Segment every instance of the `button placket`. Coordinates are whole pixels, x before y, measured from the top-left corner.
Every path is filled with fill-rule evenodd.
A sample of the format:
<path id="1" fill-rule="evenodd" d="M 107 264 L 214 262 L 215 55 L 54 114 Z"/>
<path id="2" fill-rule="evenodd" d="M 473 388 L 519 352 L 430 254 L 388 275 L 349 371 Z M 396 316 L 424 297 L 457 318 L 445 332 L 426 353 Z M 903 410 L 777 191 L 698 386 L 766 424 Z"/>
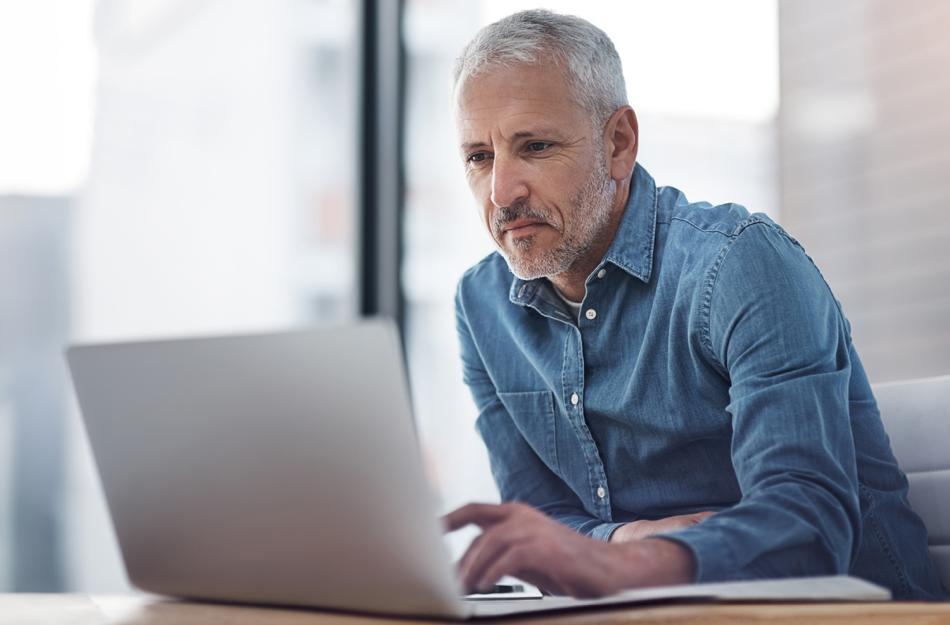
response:
<path id="1" fill-rule="evenodd" d="M 569 340 L 562 376 L 568 410 L 568 418 L 575 430 L 587 470 L 589 494 L 584 499 L 590 502 L 598 512 L 597 516 L 606 522 L 612 519 L 609 501 L 609 494 L 606 488 L 606 477 L 599 451 L 586 422 L 584 395 L 584 367 L 583 342 L 581 328 L 574 326 L 572 336 L 573 340 Z M 604 490 L 601 497 L 598 489 Z"/>

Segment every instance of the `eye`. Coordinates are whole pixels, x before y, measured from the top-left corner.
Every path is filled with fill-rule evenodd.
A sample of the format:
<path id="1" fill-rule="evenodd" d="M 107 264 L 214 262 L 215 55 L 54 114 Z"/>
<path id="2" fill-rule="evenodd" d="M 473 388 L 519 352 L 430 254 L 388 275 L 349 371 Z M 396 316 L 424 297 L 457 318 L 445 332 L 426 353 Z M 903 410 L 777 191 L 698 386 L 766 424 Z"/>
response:
<path id="1" fill-rule="evenodd" d="M 548 142 L 542 141 L 532 141 L 526 145 L 527 151 L 532 152 L 542 152 L 551 146 L 552 144 Z"/>
<path id="2" fill-rule="evenodd" d="M 469 154 L 466 158 L 466 162 L 469 164 L 479 164 L 487 160 L 491 155 L 487 152 L 482 151 Z"/>

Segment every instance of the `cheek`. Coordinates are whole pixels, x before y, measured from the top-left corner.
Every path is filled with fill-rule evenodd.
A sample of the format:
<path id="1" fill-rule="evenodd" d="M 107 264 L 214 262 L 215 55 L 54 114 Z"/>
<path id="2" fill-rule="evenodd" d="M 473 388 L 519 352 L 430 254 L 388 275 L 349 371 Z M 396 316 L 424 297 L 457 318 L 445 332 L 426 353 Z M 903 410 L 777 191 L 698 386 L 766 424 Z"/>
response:
<path id="1" fill-rule="evenodd" d="M 491 219 L 494 207 L 490 200 L 490 186 L 484 182 L 485 177 L 476 172 L 467 174 L 467 182 L 473 197 L 479 209 L 481 221 L 490 230 Z"/>
<path id="2" fill-rule="evenodd" d="M 466 181 L 473 196 L 479 203 L 486 201 L 490 193 L 490 177 L 486 176 L 480 170 L 466 172 Z"/>
<path id="3" fill-rule="evenodd" d="M 491 222 L 492 216 L 492 206 L 485 206 L 481 212 L 481 219 L 484 226 L 489 233 L 492 234 Z"/>
<path id="4" fill-rule="evenodd" d="M 535 194 L 535 204 L 545 215 L 550 225 L 559 231 L 563 231 L 565 220 L 570 209 L 570 201 L 569 197 L 563 196 L 550 186 L 545 188 L 546 192 Z"/>
<path id="5" fill-rule="evenodd" d="M 552 183 L 551 188 L 556 195 L 552 197 L 553 218 L 558 220 L 559 226 L 563 229 L 571 227 L 579 217 L 578 213 L 581 209 L 576 205 L 577 201 L 581 200 L 582 190 L 587 180 L 571 177 Z"/>

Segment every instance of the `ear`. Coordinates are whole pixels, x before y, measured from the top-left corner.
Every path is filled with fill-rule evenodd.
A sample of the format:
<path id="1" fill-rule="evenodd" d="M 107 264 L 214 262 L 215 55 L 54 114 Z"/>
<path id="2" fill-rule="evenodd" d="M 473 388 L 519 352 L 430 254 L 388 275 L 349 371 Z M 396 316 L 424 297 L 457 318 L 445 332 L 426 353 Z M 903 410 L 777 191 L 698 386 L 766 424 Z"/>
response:
<path id="1" fill-rule="evenodd" d="M 612 179 L 619 181 L 628 179 L 631 175 L 635 165 L 639 142 L 638 137 L 638 124 L 635 112 L 630 106 L 624 105 L 612 114 L 605 127 L 604 145 L 607 150 L 609 172 Z"/>

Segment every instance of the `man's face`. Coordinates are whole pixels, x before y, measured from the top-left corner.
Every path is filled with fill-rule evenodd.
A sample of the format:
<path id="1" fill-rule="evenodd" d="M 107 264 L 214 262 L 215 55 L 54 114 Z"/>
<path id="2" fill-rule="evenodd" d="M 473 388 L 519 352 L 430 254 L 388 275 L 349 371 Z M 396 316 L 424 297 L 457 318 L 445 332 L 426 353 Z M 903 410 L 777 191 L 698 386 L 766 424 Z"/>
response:
<path id="1" fill-rule="evenodd" d="M 599 247 L 609 232 L 616 186 L 608 173 L 602 128 L 595 127 L 589 112 L 574 100 L 562 70 L 550 63 L 491 69 L 468 80 L 459 87 L 456 112 L 460 148 L 468 182 L 481 209 L 483 221 L 514 274 L 525 280 L 567 272 L 592 254 L 604 252 Z"/>

